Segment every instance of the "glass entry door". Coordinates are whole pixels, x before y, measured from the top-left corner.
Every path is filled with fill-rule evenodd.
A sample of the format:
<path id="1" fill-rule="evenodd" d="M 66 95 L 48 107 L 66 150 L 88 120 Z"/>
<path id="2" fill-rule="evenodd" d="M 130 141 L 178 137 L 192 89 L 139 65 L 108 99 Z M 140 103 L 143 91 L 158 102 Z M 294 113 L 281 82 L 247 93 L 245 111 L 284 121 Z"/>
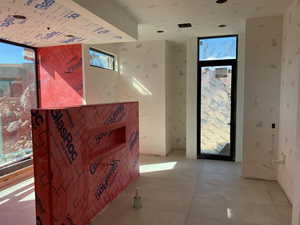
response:
<path id="1" fill-rule="evenodd" d="M 237 68 L 237 36 L 225 36 L 219 37 L 199 38 L 198 79 L 198 117 L 197 148 L 198 158 L 207 159 L 217 159 L 234 161 L 235 155 L 235 130 L 236 92 Z"/>
<path id="2" fill-rule="evenodd" d="M 232 65 L 226 65 L 222 66 L 205 66 L 201 67 L 201 96 L 200 119 L 201 117 L 200 126 L 200 140 L 201 156 L 218 156 L 230 158 L 232 154 L 231 147 L 232 147 L 231 138 L 232 93 L 232 74 L 233 70 Z"/>

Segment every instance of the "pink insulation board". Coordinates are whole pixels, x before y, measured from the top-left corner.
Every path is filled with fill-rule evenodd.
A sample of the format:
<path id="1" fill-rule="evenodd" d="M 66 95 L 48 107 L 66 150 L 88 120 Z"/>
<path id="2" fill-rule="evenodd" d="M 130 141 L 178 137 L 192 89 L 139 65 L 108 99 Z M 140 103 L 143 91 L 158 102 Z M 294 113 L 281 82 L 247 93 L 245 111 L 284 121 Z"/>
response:
<path id="1" fill-rule="evenodd" d="M 33 144 L 36 202 L 37 224 L 48 225 L 86 225 L 131 182 L 139 176 L 139 135 L 138 102 L 84 106 L 56 109 L 42 109 L 32 110 Z"/>

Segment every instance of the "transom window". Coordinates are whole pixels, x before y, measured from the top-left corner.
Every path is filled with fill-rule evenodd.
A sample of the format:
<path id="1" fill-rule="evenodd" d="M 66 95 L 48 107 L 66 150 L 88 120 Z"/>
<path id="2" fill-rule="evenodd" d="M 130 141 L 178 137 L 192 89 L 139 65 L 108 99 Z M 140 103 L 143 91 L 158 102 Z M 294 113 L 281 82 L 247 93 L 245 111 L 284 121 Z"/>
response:
<path id="1" fill-rule="evenodd" d="M 235 36 L 231 36 L 227 37 L 223 37 L 207 38 L 203 38 L 199 39 L 199 61 L 204 61 L 221 60 L 236 59 L 237 57 L 237 37 Z"/>

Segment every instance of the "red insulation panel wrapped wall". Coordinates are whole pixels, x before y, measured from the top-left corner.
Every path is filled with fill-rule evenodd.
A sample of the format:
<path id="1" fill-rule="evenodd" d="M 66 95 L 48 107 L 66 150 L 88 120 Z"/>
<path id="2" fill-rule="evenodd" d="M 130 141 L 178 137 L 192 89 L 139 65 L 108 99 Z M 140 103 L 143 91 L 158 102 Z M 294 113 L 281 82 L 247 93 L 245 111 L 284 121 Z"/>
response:
<path id="1" fill-rule="evenodd" d="M 32 110 L 34 164 L 36 199 L 37 224 L 48 225 L 86 225 L 133 180 L 139 176 L 139 135 L 138 112 L 138 102 L 126 103 L 97 105 L 74 107 L 58 109 L 42 109 Z"/>
<path id="2" fill-rule="evenodd" d="M 82 47 L 80 44 L 68 45 L 47 47 L 37 48 L 38 62 L 38 71 L 40 83 L 40 107 L 44 108 L 55 107 L 59 107 L 78 106 L 83 104 L 83 77 L 82 54 Z"/>

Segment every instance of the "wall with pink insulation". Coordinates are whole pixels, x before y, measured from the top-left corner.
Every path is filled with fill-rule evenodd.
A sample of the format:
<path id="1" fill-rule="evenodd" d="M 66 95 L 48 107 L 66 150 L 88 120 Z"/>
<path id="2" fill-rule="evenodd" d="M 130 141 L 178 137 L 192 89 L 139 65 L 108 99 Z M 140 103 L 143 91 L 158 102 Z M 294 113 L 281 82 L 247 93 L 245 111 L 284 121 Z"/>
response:
<path id="1" fill-rule="evenodd" d="M 130 103 L 122 103 L 86 106 L 55 109 L 42 109 L 32 110 L 33 141 L 36 203 L 37 224 L 50 225 L 86 225 L 132 181 L 139 176 L 139 137 L 138 102 Z"/>

